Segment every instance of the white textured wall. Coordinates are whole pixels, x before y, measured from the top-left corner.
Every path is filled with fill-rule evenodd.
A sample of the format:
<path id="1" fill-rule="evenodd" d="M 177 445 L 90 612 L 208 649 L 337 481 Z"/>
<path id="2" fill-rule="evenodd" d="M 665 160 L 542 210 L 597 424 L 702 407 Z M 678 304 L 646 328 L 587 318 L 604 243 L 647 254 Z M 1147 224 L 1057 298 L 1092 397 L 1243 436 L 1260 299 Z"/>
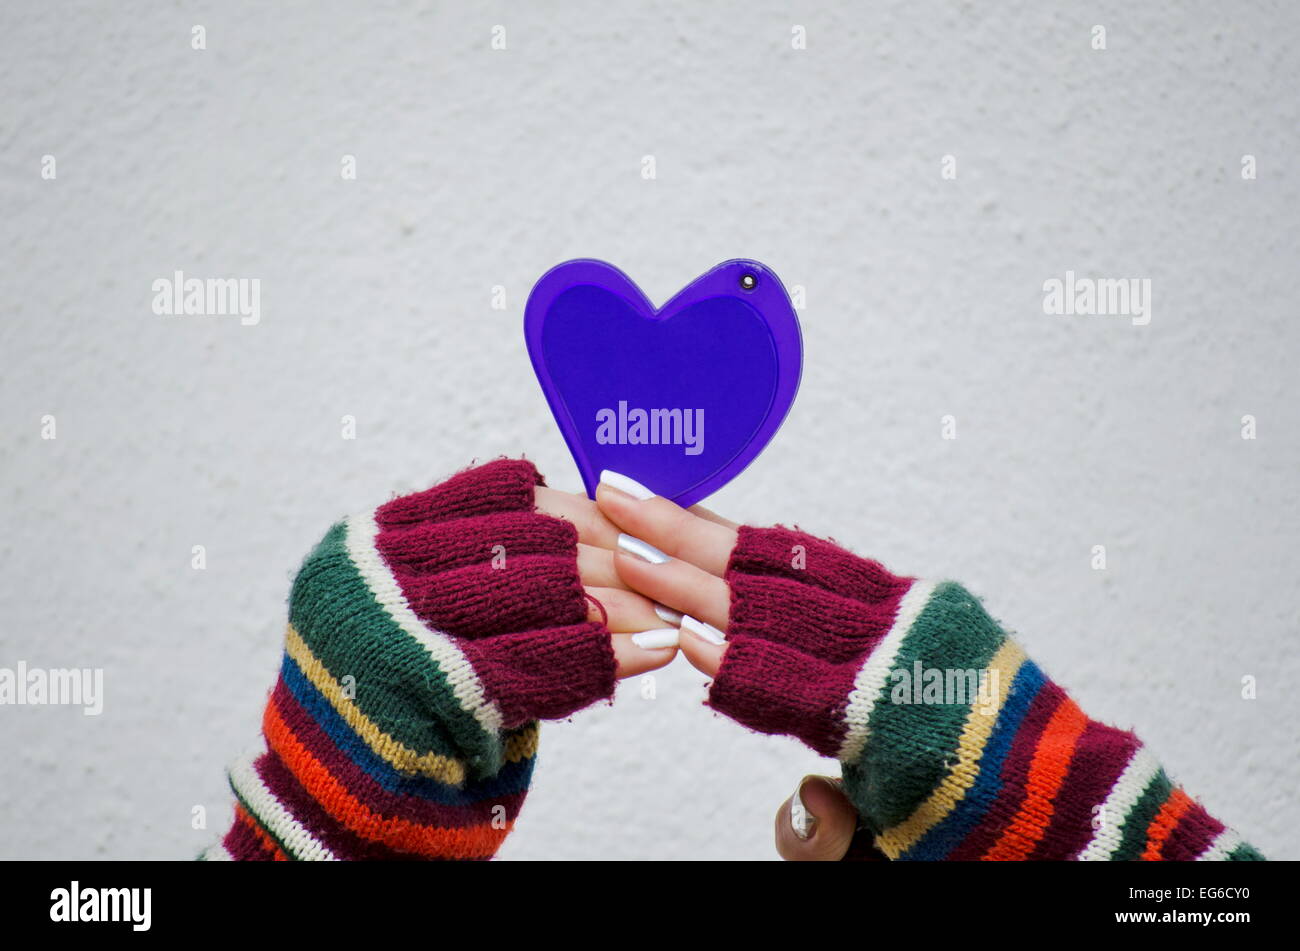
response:
<path id="1" fill-rule="evenodd" d="M 105 711 L 0 706 L 0 854 L 6 857 L 189 857 L 220 832 L 230 815 L 222 766 L 253 739 L 279 657 L 287 587 L 296 565 L 330 521 L 494 455 L 527 453 L 558 486 L 578 481 L 529 368 L 519 324 L 528 287 L 549 265 L 576 255 L 618 263 L 658 301 L 723 258 L 753 256 L 807 289 L 803 391 L 775 444 L 711 505 L 739 520 L 796 522 L 907 572 L 963 579 L 1093 715 L 1139 731 L 1194 794 L 1272 856 L 1300 857 L 1297 736 L 1298 627 L 1297 184 L 1300 13 L 1293 4 L 1150 3 L 1018 4 L 678 4 L 318 4 L 8 3 L 0 36 L 0 665 L 105 667 Z M 535 788 L 502 857 L 772 857 L 770 816 L 803 772 L 831 767 L 791 741 L 754 736 L 702 708 L 703 679 L 681 661 L 660 676 L 654 702 L 626 687 L 615 702 L 545 728 Z M 196 276 L 261 278 L 262 323 L 154 316 L 150 283 L 178 268 Z M 1042 283 L 1065 272 L 1153 280 L 1152 323 L 1042 314 Z M 189 828 L 194 803 L 214 812 L 207 833 Z M 1240 699 L 1241 676 L 1259 677 L 1258 700 Z M 1241 155 L 1257 156 L 1258 181 L 1241 180 Z M 1257 416 L 1258 440 L 1239 438 L 1242 414 Z M 506 25 L 508 50 L 489 49 L 492 25 Z M 1107 545 L 1108 570 L 1089 568 L 1094 544 Z M 358 418 L 358 439 L 340 439 L 341 415 Z M 356 155 L 359 179 L 341 180 L 342 155 Z M 207 27 L 207 50 L 190 49 L 191 25 Z M 508 288 L 506 311 L 489 308 L 492 285 Z M 1107 50 L 1090 49 L 1092 25 L 1107 26 Z M 791 25 L 807 27 L 807 50 L 791 50 Z M 190 569 L 194 544 L 207 546 L 208 570 Z M 940 439 L 942 415 L 957 417 L 958 439 Z M 942 155 L 957 157 L 957 180 L 940 179 Z M 43 415 L 57 417 L 57 440 L 40 438 Z M 39 177 L 44 154 L 56 156 L 57 179 Z M 657 180 L 640 177 L 645 154 L 657 158 Z"/>

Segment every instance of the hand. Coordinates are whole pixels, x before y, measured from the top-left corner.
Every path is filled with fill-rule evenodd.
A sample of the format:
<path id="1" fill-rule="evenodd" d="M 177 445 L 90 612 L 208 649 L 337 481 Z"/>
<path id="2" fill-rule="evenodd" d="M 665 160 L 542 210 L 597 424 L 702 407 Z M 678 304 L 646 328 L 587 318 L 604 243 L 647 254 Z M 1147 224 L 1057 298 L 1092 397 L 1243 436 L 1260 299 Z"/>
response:
<path id="1" fill-rule="evenodd" d="M 699 506 L 687 510 L 662 497 L 637 498 L 646 493 L 629 481 L 629 493 L 604 482 L 598 487 L 593 522 L 586 531 L 593 544 L 614 551 L 589 554 L 588 564 L 599 563 L 603 579 L 611 580 L 653 611 L 655 601 L 684 615 L 680 648 L 691 664 L 708 676 L 716 676 L 726 649 L 725 638 L 731 594 L 724 575 L 737 538 L 738 525 Z M 622 547 L 619 543 L 619 533 L 643 541 L 672 560 L 657 565 L 632 552 L 637 549 L 625 539 Z"/>
<path id="2" fill-rule="evenodd" d="M 700 506 L 684 509 L 626 478 L 605 474 L 598 488 L 594 508 L 587 499 L 539 490 L 538 506 L 577 523 L 582 541 L 579 558 L 583 579 L 595 597 L 615 593 L 615 603 L 638 622 L 665 608 L 680 615 L 680 650 L 698 670 L 716 679 L 729 646 L 726 639 L 732 592 L 725 576 L 739 537 L 739 525 Z M 861 824 L 858 811 L 845 793 L 842 779 L 811 775 L 802 779 L 794 794 L 778 808 L 774 826 L 776 849 L 787 861 L 888 861 Z"/>
<path id="3" fill-rule="evenodd" d="M 842 784 L 839 779 L 826 776 L 811 775 L 801 778 L 792 796 L 781 804 L 775 818 L 775 843 L 778 854 L 786 861 L 840 861 L 849 850 L 858 821 L 857 813 L 842 791 Z"/>
<path id="4" fill-rule="evenodd" d="M 613 565 L 619 581 L 648 598 L 682 613 L 680 650 L 698 670 L 716 679 L 728 647 L 726 639 L 732 595 L 725 575 L 738 539 L 739 525 L 699 506 L 686 510 L 632 482 L 615 478 L 598 486 L 596 503 L 602 523 L 601 537 L 606 545 L 613 536 Z M 842 779 L 811 775 L 802 779 L 794 794 L 781 805 L 774 820 L 777 853 L 787 861 L 888 861 L 887 857 L 873 844 L 871 835 L 859 825 L 859 814 L 845 793 Z M 648 552 L 637 539 L 653 547 Z"/>

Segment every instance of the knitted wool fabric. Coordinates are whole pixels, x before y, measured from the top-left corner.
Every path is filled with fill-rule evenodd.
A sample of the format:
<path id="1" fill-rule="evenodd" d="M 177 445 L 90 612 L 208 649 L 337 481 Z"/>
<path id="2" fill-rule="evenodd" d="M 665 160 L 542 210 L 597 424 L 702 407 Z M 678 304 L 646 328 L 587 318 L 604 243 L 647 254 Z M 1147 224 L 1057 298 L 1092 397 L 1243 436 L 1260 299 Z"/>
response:
<path id="1" fill-rule="evenodd" d="M 228 775 L 236 798 L 235 821 L 225 837 L 199 857 L 208 860 L 483 859 L 492 857 L 512 826 L 531 780 L 540 718 L 561 718 L 614 693 L 615 664 L 609 630 L 587 620 L 587 602 L 577 570 L 577 531 L 571 523 L 534 512 L 534 487 L 545 483 L 529 461 L 503 459 L 465 471 L 424 492 L 393 500 L 372 512 L 334 524 L 303 565 L 293 584 L 283 665 L 262 717 L 266 751 L 233 766 Z"/>
<path id="2" fill-rule="evenodd" d="M 847 792 L 878 850 L 894 860 L 1260 860 L 1264 858 L 1171 781 L 1134 734 L 1093 721 L 1027 657 L 964 587 L 892 575 L 882 566 L 798 530 L 743 527 L 725 573 L 732 595 L 725 656 L 708 695 L 711 707 L 762 733 L 795 735 L 822 755 L 839 759 Z M 970 689 L 982 670 L 985 690 Z"/>

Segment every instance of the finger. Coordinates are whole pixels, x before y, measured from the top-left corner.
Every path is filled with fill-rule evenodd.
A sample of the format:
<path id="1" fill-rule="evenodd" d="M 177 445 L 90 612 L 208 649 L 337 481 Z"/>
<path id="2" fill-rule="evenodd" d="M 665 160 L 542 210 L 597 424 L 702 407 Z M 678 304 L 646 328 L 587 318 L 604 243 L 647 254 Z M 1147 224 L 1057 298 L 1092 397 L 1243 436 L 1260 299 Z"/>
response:
<path id="1" fill-rule="evenodd" d="M 793 796 L 781 805 L 775 818 L 775 839 L 777 852 L 785 861 L 840 861 L 848 851 L 857 825 L 857 812 L 842 791 L 836 779 L 813 775 L 801 780 Z"/>
<path id="2" fill-rule="evenodd" d="M 674 558 L 690 563 L 720 578 L 724 574 L 737 538 L 737 530 L 710 520 L 685 509 L 662 497 L 648 495 L 649 491 L 633 481 L 605 471 L 597 490 L 596 503 L 602 515 L 626 533 L 642 539 Z"/>
<path id="3" fill-rule="evenodd" d="M 635 634 L 612 634 L 612 644 L 616 662 L 616 678 L 622 679 L 660 668 L 670 663 L 677 653 L 676 647 L 642 647 L 634 641 Z M 651 634 L 660 633 L 652 631 L 644 633 Z"/>
<path id="4" fill-rule="evenodd" d="M 591 596 L 587 601 L 588 620 L 595 622 L 604 622 L 612 633 L 633 633 L 664 628 L 667 624 L 655 613 L 653 603 L 642 595 L 620 588 L 586 586 L 585 590 Z M 599 605 L 593 602 L 593 597 Z"/>
<path id="5" fill-rule="evenodd" d="M 584 496 L 580 497 L 543 486 L 537 486 L 534 497 L 536 510 L 541 513 L 569 521 L 577 527 L 580 543 L 610 549 L 614 548 L 619 530 L 599 510 L 594 502 Z"/>
<path id="6" fill-rule="evenodd" d="M 722 631 L 726 629 L 730 602 L 730 589 L 724 580 L 687 561 L 669 558 L 662 552 L 626 535 L 620 535 L 614 559 L 614 566 L 620 578 L 633 590 L 670 608 L 705 622 Z M 643 560 L 648 557 L 663 560 L 659 563 Z"/>
<path id="7" fill-rule="evenodd" d="M 613 553 L 607 549 L 579 543 L 577 559 L 580 577 L 583 585 L 589 587 L 628 588 L 618 575 L 613 564 Z"/>
<path id="8" fill-rule="evenodd" d="M 735 530 L 739 528 L 739 524 L 723 517 L 699 504 L 689 507 L 688 511 L 696 515 L 701 518 L 730 529 Z"/>
<path id="9" fill-rule="evenodd" d="M 684 618 L 681 628 L 680 647 L 681 652 L 692 666 L 712 679 L 717 676 L 727 647 L 725 640 L 722 644 L 715 643 L 716 634 L 706 629 L 701 629 Z"/>

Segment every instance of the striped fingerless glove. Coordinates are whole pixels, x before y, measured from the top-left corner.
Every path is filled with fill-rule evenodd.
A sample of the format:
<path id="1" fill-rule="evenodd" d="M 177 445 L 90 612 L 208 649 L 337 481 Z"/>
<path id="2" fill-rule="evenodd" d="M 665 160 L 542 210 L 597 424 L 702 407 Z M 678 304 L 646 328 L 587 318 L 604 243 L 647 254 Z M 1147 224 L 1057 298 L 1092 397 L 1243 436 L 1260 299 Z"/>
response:
<path id="1" fill-rule="evenodd" d="M 847 791 L 878 850 L 894 860 L 1208 860 L 1258 860 L 1264 858 L 1172 782 L 1135 735 L 1092 720 L 1034 664 L 963 586 L 895 576 L 880 565 L 807 534 L 782 528 L 742 528 L 726 574 L 732 597 L 726 654 L 708 695 L 710 706 L 761 733 L 794 735 L 819 753 L 840 760 Z"/>
<path id="2" fill-rule="evenodd" d="M 303 564 L 292 587 L 283 665 L 262 717 L 266 751 L 230 769 L 236 816 L 228 834 L 199 858 L 249 860 L 352 859 L 488 859 L 510 831 L 530 783 L 541 719 L 561 718 L 613 694 L 615 666 L 609 631 L 590 621 L 577 566 L 577 532 L 570 523 L 534 512 L 534 488 L 545 483 L 529 461 L 503 459 L 465 471 L 426 491 L 393 500 L 372 513 L 351 517 L 333 526 Z"/>

